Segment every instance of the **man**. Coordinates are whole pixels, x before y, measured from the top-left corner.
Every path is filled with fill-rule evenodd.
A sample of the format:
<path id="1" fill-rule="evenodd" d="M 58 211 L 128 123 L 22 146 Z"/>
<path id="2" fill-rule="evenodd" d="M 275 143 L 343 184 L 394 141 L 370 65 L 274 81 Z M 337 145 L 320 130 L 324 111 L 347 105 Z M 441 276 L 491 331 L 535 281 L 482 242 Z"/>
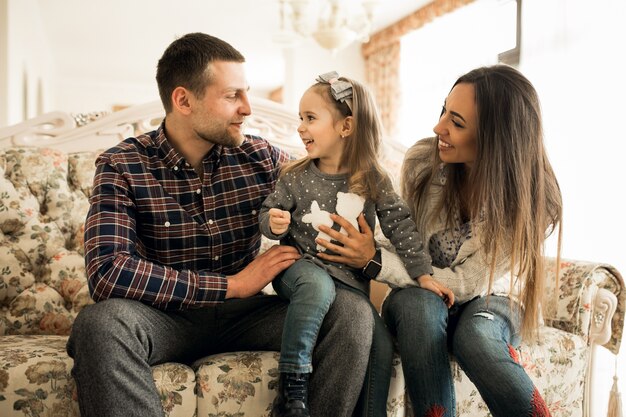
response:
<path id="1" fill-rule="evenodd" d="M 257 257 L 260 240 L 257 219 L 262 200 L 272 191 L 279 166 L 287 156 L 261 138 L 242 135 L 242 124 L 250 112 L 242 55 L 229 44 L 209 35 L 193 33 L 176 40 L 167 48 L 159 62 L 156 77 L 166 116 L 158 130 L 122 142 L 98 157 L 90 208 L 85 225 L 85 253 L 89 287 L 96 304 L 83 309 L 75 321 L 67 350 L 75 362 L 72 372 L 77 384 L 81 416 L 164 416 L 163 409 L 152 378 L 151 366 L 170 361 L 189 363 L 203 356 L 219 352 L 247 350 L 279 350 L 286 304 L 277 297 L 258 294 L 262 288 L 300 257 L 293 247 L 276 246 Z M 337 298 L 322 327 L 314 356 L 314 371 L 310 381 L 311 399 L 298 397 L 299 389 L 281 381 L 278 408 L 297 415 L 332 416 L 351 416 L 363 380 L 371 342 L 372 326 L 370 309 L 365 298 L 347 290 L 337 290 Z"/>

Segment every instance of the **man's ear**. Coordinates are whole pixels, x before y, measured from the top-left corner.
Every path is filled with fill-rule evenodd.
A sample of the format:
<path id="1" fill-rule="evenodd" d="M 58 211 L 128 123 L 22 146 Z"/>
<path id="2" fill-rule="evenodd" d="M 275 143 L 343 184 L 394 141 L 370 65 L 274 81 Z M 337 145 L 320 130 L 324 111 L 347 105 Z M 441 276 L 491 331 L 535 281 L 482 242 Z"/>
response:
<path id="1" fill-rule="evenodd" d="M 171 96 L 172 104 L 172 108 L 177 111 L 185 115 L 191 114 L 191 105 L 190 101 L 193 99 L 192 94 L 190 91 L 183 87 L 179 86 L 174 89 Z"/>
<path id="2" fill-rule="evenodd" d="M 354 120 L 353 116 L 348 116 L 343 119 L 340 132 L 341 137 L 346 137 L 351 135 L 354 131 Z"/>

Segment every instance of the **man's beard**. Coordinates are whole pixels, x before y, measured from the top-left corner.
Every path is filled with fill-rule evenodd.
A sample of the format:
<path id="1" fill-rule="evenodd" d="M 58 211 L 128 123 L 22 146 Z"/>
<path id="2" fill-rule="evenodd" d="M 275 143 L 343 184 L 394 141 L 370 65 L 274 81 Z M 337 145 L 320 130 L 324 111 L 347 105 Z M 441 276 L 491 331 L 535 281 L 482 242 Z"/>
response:
<path id="1" fill-rule="evenodd" d="M 243 133 L 239 132 L 237 136 L 232 135 L 228 130 L 217 132 L 201 132 L 197 131 L 196 133 L 199 137 L 208 142 L 228 147 L 235 147 L 239 146 L 243 143 L 244 137 Z"/>

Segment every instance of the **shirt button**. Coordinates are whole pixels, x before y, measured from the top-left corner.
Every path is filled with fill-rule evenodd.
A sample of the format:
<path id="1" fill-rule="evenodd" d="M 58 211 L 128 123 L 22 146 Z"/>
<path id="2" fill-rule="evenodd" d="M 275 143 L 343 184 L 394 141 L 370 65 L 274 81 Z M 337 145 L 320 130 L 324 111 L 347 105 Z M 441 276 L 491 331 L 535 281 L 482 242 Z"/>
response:
<path id="1" fill-rule="evenodd" d="M 174 166 L 173 170 L 176 171 L 180 170 L 179 169 L 178 166 Z"/>
<path id="2" fill-rule="evenodd" d="M 201 194 L 201 189 L 197 189 L 196 192 L 197 194 Z"/>
<path id="3" fill-rule="evenodd" d="M 255 215 L 257 214 L 257 211 L 256 210 L 252 210 L 252 214 Z"/>
<path id="4" fill-rule="evenodd" d="M 214 259 L 216 261 L 220 260 L 219 259 L 219 256 L 215 256 Z"/>
<path id="5" fill-rule="evenodd" d="M 168 221 L 166 221 L 164 224 L 165 227 L 168 227 L 172 224 Z"/>
<path id="6" fill-rule="evenodd" d="M 208 222 L 211 226 L 213 223 L 214 223 L 212 219 L 209 219 Z"/>

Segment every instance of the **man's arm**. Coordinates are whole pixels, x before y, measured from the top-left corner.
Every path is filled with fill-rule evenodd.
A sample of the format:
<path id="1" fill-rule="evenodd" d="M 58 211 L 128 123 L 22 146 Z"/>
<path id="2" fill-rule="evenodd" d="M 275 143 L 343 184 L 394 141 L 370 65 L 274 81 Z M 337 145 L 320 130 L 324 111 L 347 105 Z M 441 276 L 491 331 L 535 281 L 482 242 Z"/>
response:
<path id="1" fill-rule="evenodd" d="M 90 206 L 85 225 L 85 256 L 90 292 L 95 301 L 111 298 L 126 298 L 141 301 L 159 308 L 185 308 L 217 303 L 225 299 L 228 284 L 225 276 L 204 271 L 179 271 L 173 268 L 148 261 L 138 254 L 137 221 L 137 211 L 130 187 L 122 175 L 106 162 L 100 162 L 97 168 L 94 180 L 94 193 L 90 200 Z"/>
<path id="2" fill-rule="evenodd" d="M 260 257 L 240 272 L 230 277 L 209 271 L 179 270 L 147 260 L 138 254 L 137 223 L 137 212 L 131 190 L 123 176 L 106 162 L 100 162 L 94 180 L 94 193 L 91 199 L 91 205 L 85 225 L 85 256 L 89 286 L 92 297 L 97 301 L 112 298 L 125 298 L 137 300 L 162 309 L 181 309 L 215 304 L 231 297 L 244 297 L 257 293 L 296 258 L 295 248 L 274 250 L 266 256 Z"/>

